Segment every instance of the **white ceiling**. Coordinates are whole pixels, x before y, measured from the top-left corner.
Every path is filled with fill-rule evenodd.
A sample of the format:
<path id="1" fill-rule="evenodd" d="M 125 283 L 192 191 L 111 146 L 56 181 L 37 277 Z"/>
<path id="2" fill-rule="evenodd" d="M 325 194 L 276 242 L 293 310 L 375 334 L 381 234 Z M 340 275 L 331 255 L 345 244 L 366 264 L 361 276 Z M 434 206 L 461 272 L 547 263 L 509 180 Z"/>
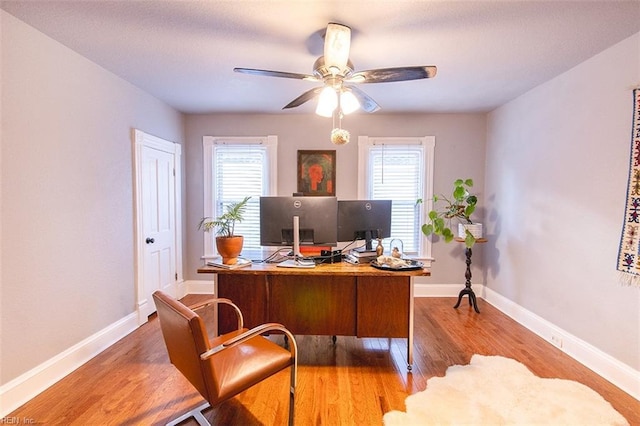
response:
<path id="1" fill-rule="evenodd" d="M 570 1 L 437 1 L 379 0 L 361 1 L 297 0 L 281 1 L 233 0 L 113 1 L 97 0 L 67 1 L 1 0 L 2 9 L 179 110 L 188 113 L 231 112 L 280 112 L 283 106 L 315 84 L 304 81 L 233 73 L 234 66 L 311 74 L 314 60 L 323 53 L 321 33 L 329 22 L 341 23 L 352 27 L 351 59 L 356 70 L 415 65 L 437 65 L 439 74 L 433 79 L 358 86 L 382 106 L 381 112 L 470 112 L 489 111 L 576 65 L 640 30 L 640 1 Z M 283 113 L 311 112 L 313 105 L 306 105 Z"/>

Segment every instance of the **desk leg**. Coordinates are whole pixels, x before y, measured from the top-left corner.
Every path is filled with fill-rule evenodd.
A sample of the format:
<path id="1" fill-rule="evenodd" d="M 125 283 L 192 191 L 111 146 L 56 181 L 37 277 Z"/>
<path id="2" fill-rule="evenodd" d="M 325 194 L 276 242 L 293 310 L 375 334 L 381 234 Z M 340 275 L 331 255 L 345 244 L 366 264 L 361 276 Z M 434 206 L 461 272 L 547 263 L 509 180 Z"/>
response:
<path id="1" fill-rule="evenodd" d="M 471 248 L 466 248 L 466 271 L 465 275 L 466 281 L 464 289 L 460 291 L 457 302 L 453 307 L 457 309 L 460 305 L 462 299 L 464 295 L 468 295 L 469 299 L 469 305 L 472 306 L 477 313 L 480 313 L 477 304 L 476 296 L 472 288 L 471 281 L 472 274 L 471 271 L 471 262 L 472 252 Z"/>
<path id="2" fill-rule="evenodd" d="M 215 323 L 213 333 L 213 337 L 217 337 L 220 335 L 219 324 L 219 314 L 218 310 L 219 308 L 218 303 L 214 303 L 213 306 L 213 314 L 215 319 Z M 213 276 L 214 282 L 214 296 L 215 298 L 219 298 L 218 283 L 218 279 L 217 274 Z"/>
<path id="3" fill-rule="evenodd" d="M 413 360 L 413 345 L 414 323 L 414 278 L 410 276 L 409 281 L 410 290 L 409 288 L 409 318 L 408 325 L 409 323 L 408 337 L 407 342 L 408 340 L 407 355 L 408 363 L 407 370 L 411 372 L 412 368 Z"/>

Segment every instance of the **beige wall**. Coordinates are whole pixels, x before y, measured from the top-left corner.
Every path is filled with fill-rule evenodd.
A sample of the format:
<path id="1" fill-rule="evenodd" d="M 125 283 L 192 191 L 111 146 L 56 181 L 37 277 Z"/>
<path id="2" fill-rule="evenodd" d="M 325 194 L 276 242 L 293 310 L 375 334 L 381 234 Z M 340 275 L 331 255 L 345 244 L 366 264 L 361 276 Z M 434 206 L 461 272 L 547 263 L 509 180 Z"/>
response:
<path id="1" fill-rule="evenodd" d="M 185 152 L 187 188 L 184 274 L 186 279 L 207 279 L 194 272 L 202 264 L 203 244 L 202 232 L 197 231 L 197 225 L 203 214 L 203 182 L 202 137 L 206 135 L 219 136 L 254 136 L 274 134 L 278 136 L 278 195 L 290 195 L 296 191 L 296 175 L 297 149 L 336 149 L 337 175 L 336 195 L 340 199 L 357 199 L 357 136 L 422 136 L 433 135 L 436 139 L 434 177 L 434 188 L 436 192 L 451 192 L 453 180 L 459 177 L 474 177 L 481 200 L 484 184 L 485 114 L 357 114 L 346 117 L 342 126 L 351 132 L 351 143 L 339 147 L 330 143 L 331 120 L 314 115 L 284 114 L 279 115 L 235 114 L 190 115 L 186 117 L 186 133 Z M 464 259 L 462 245 L 441 243 L 434 245 L 433 253 L 436 260 L 432 276 L 425 281 L 441 284 L 464 283 Z M 473 264 L 478 276 L 482 264 L 480 255 Z M 480 208 L 478 217 L 482 217 L 483 212 Z"/>
<path id="2" fill-rule="evenodd" d="M 623 222 L 629 162 L 633 101 L 631 87 L 640 84 L 640 34 L 636 34 L 489 114 L 488 125 L 486 194 L 490 243 L 485 248 L 488 287 L 514 302 L 636 370 L 640 370 L 640 288 L 623 286 L 616 271 L 617 256 Z"/>
<path id="3" fill-rule="evenodd" d="M 1 229 L 0 340 L 0 383 L 4 383 L 31 369 L 135 311 L 133 223 L 132 156 L 131 129 L 136 128 L 176 142 L 183 142 L 182 114 L 0 10 L 2 53 Z"/>

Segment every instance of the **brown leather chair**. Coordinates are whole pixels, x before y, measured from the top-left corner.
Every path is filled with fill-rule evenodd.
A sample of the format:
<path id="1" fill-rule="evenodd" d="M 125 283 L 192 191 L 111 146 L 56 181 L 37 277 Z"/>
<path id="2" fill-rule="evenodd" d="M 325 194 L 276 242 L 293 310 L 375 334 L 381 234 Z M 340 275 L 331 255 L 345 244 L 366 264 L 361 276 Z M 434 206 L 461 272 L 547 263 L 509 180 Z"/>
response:
<path id="1" fill-rule="evenodd" d="M 161 290 L 153 293 L 162 332 L 171 363 L 183 374 L 208 402 L 172 421 L 169 425 L 175 425 L 193 416 L 200 425 L 210 425 L 201 411 L 221 403 L 287 367 L 291 367 L 289 413 L 289 424 L 293 425 L 294 415 L 294 402 L 297 368 L 297 348 L 294 336 L 282 324 L 268 323 L 249 330 L 243 327 L 243 320 L 241 310 L 228 299 L 212 298 L 191 309 Z M 236 310 L 238 321 L 238 330 L 209 339 L 204 321 L 194 310 L 208 306 L 214 306 L 221 303 L 228 304 Z M 268 332 L 282 332 L 288 339 L 288 350 L 260 335 Z"/>

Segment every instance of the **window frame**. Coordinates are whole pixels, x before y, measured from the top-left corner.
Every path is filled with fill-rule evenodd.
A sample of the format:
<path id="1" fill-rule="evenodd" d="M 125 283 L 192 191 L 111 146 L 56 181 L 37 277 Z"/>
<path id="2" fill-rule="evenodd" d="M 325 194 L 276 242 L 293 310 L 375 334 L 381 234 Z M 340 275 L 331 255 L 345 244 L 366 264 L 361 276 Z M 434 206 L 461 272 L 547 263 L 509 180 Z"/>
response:
<path id="1" fill-rule="evenodd" d="M 203 171 L 204 175 L 203 196 L 203 217 L 215 217 L 216 194 L 214 166 L 215 162 L 215 150 L 216 146 L 225 145 L 249 145 L 262 146 L 266 147 L 267 157 L 267 178 L 264 187 L 267 192 L 262 195 L 273 195 L 277 193 L 277 136 L 273 135 L 266 136 L 240 137 L 229 137 L 207 136 L 203 136 Z M 203 232 L 204 250 L 203 259 L 209 259 L 219 257 L 216 249 L 215 240 L 215 232 Z"/>
<path id="2" fill-rule="evenodd" d="M 371 171 L 369 167 L 369 161 L 370 151 L 373 147 L 383 145 L 421 145 L 423 148 L 423 180 L 422 199 L 424 201 L 416 206 L 419 210 L 418 215 L 422 223 L 417 224 L 420 228 L 426 221 L 426 213 L 432 209 L 433 203 L 433 188 L 435 141 L 435 136 L 409 137 L 382 137 L 358 136 L 358 199 L 369 199 L 369 184 L 371 177 Z M 424 262 L 426 266 L 430 266 L 432 259 L 432 243 L 431 239 L 425 236 L 419 229 L 419 247 L 418 254 L 411 257 Z"/>

